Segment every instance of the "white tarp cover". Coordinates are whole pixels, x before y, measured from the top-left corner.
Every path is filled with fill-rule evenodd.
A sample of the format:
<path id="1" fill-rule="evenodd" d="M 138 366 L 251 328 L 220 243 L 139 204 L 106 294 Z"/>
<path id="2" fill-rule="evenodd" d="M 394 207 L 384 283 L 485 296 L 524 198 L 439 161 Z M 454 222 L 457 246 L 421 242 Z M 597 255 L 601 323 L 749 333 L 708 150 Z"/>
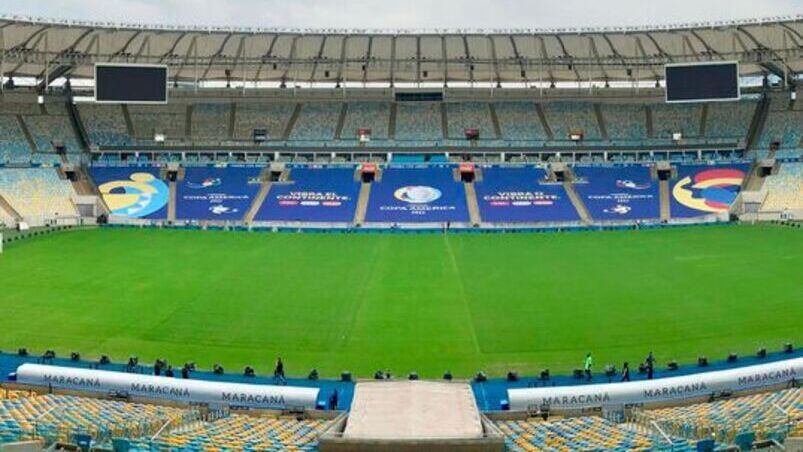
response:
<path id="1" fill-rule="evenodd" d="M 243 407 L 269 409 L 294 407 L 315 408 L 319 389 L 287 386 L 247 384 L 161 377 L 128 373 L 33 364 L 22 364 L 17 370 L 17 383 L 38 386 L 50 386 L 61 389 L 100 392 L 120 392 L 135 396 L 195 403 L 207 403 Z"/>
<path id="2" fill-rule="evenodd" d="M 543 405 L 547 405 L 552 409 L 575 409 L 596 407 L 660 402 L 687 399 L 724 391 L 740 391 L 782 384 L 800 378 L 803 373 L 803 358 L 796 358 L 776 362 L 733 369 L 700 373 L 689 375 L 651 380 L 609 384 L 598 384 L 558 387 L 509 389 L 508 394 L 511 410 L 520 410 L 537 409 Z"/>

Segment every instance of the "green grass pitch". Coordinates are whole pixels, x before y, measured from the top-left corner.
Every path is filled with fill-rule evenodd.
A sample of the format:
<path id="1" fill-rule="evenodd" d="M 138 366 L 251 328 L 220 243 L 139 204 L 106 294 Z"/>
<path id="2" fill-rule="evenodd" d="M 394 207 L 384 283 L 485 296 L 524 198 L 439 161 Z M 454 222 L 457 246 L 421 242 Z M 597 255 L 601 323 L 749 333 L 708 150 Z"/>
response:
<path id="1" fill-rule="evenodd" d="M 699 354 L 720 360 L 732 351 L 747 355 L 762 346 L 775 351 L 786 341 L 800 343 L 803 336 L 803 233 L 800 229 L 770 226 L 717 226 L 634 231 L 532 234 L 312 234 L 132 229 L 97 229 L 66 232 L 12 243 L 0 257 L 0 350 L 26 347 L 37 353 L 52 348 L 63 356 L 76 349 L 86 357 L 110 356 L 121 361 L 134 354 L 147 363 L 160 356 L 179 364 L 191 359 L 206 369 L 218 361 L 230 372 L 251 364 L 261 373 L 269 373 L 276 355 L 282 355 L 290 374 L 302 376 L 315 366 L 327 378 L 347 369 L 365 378 L 378 369 L 389 369 L 397 375 L 415 371 L 425 377 L 440 377 L 446 369 L 464 378 L 481 369 L 497 377 L 512 369 L 531 374 L 544 368 L 564 372 L 579 366 L 586 352 L 593 352 L 597 370 L 607 363 L 640 362 L 651 349 L 661 361 L 693 362 Z"/>

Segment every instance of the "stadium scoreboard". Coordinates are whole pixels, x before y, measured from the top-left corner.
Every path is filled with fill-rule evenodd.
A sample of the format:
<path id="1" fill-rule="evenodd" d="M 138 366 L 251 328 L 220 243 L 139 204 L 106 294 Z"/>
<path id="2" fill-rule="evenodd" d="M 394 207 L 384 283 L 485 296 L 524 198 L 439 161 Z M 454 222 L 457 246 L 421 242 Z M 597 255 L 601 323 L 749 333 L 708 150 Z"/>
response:
<path id="1" fill-rule="evenodd" d="M 715 62 L 670 64 L 665 66 L 666 94 L 666 102 L 673 103 L 719 101 L 734 101 L 740 99 L 739 76 L 738 62 Z"/>
<path id="2" fill-rule="evenodd" d="M 168 69 L 166 65 L 115 64 L 105 63 L 97 63 L 95 67 L 95 101 L 99 103 L 166 104 L 167 100 Z"/>

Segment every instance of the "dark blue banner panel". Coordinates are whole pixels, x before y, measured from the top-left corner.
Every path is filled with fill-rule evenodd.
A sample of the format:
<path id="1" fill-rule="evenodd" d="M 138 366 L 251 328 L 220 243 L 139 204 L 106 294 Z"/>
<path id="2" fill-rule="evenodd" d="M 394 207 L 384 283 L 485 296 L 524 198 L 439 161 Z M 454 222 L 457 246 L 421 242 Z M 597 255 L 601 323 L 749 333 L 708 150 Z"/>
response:
<path id="1" fill-rule="evenodd" d="M 660 204 L 658 180 L 652 180 L 649 166 L 605 167 L 573 167 L 576 178 L 574 188 L 584 203 L 593 220 L 632 220 L 655 219 L 660 218 Z"/>
<path id="2" fill-rule="evenodd" d="M 689 218 L 712 214 L 727 213 L 731 205 L 735 200 L 749 169 L 749 164 L 728 164 L 724 165 L 677 165 L 677 178 L 671 182 L 671 202 L 670 209 L 672 218 Z"/>
<path id="3" fill-rule="evenodd" d="M 545 183 L 546 171 L 530 166 L 520 167 L 482 167 L 482 181 L 475 183 L 480 214 L 483 221 L 505 223 L 579 221 L 580 217 L 570 200 L 562 184 Z"/>
<path id="4" fill-rule="evenodd" d="M 453 222 L 468 222 L 469 218 L 463 183 L 454 179 L 454 166 L 445 165 L 428 167 L 391 167 L 384 170 L 380 181 L 373 184 L 366 215 L 366 222 L 404 223 Z"/>
<path id="5" fill-rule="evenodd" d="M 256 215 L 255 220 L 260 221 L 336 222 L 353 222 L 359 194 L 360 183 L 354 179 L 355 167 L 330 168 L 314 167 L 297 167 L 290 170 L 290 181 L 273 183 L 267 197 Z"/>
<path id="6" fill-rule="evenodd" d="M 166 219 L 169 196 L 169 188 L 167 183 L 159 178 L 160 171 L 158 167 L 145 166 L 141 167 L 90 167 L 90 173 L 100 192 L 104 201 L 111 211 L 112 215 L 134 219 Z"/>
<path id="7" fill-rule="evenodd" d="M 187 167 L 185 171 L 184 179 L 177 183 L 176 210 L 176 218 L 180 220 L 200 220 L 237 221 L 242 220 L 249 209 L 260 187 L 259 176 L 262 168 L 256 167 Z"/>

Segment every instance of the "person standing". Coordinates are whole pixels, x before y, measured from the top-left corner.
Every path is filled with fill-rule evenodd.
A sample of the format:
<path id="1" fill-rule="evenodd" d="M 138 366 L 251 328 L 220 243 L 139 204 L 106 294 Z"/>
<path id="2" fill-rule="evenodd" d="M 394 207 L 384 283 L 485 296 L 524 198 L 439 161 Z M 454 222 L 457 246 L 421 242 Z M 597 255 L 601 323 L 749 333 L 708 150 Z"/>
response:
<path id="1" fill-rule="evenodd" d="M 583 366 L 587 381 L 591 381 L 592 377 L 592 370 L 593 360 L 591 354 L 592 353 L 588 353 L 585 358 L 584 362 L 584 366 Z"/>
<path id="2" fill-rule="evenodd" d="M 647 378 L 648 380 L 652 380 L 654 375 L 654 367 L 655 359 L 653 355 L 653 352 L 650 351 L 646 360 L 647 370 Z"/>
<path id="3" fill-rule="evenodd" d="M 623 382 L 627 381 L 627 382 L 631 381 L 630 378 L 630 373 L 629 364 L 628 362 L 624 362 L 623 364 L 621 381 Z"/>
<path id="4" fill-rule="evenodd" d="M 278 380 L 280 382 L 285 382 L 285 375 L 283 362 L 281 358 L 282 357 L 277 357 L 277 359 L 274 372 L 274 378 Z"/>

